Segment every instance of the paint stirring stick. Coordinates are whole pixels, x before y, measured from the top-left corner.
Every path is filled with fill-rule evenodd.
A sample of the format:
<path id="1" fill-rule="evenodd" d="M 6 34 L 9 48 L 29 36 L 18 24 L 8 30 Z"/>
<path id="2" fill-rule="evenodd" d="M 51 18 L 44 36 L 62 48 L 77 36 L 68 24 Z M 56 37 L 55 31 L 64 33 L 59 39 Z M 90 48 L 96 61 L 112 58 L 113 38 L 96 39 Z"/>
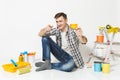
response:
<path id="1" fill-rule="evenodd" d="M 12 59 L 10 60 L 15 67 L 17 67 L 18 66 L 16 62 Z"/>

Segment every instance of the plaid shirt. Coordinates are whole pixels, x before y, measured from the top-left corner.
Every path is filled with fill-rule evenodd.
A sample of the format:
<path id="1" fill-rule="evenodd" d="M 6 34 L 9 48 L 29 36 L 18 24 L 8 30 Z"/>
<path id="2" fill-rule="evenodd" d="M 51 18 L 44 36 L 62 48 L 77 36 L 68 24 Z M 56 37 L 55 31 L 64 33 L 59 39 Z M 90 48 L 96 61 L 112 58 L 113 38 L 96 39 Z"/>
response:
<path id="1" fill-rule="evenodd" d="M 80 41 L 77 36 L 75 32 L 74 33 L 74 29 L 73 31 L 68 25 L 67 29 L 68 28 L 66 33 L 66 37 L 68 45 L 69 48 L 72 56 L 77 67 L 82 68 L 84 67 L 84 63 L 79 49 L 79 45 Z M 57 44 L 61 47 L 62 46 L 62 42 L 61 38 L 62 40 L 61 35 L 61 31 L 58 29 L 57 28 L 53 28 L 51 31 L 46 33 L 46 35 L 51 36 L 51 35 L 55 35 L 56 36 L 56 40 Z"/>

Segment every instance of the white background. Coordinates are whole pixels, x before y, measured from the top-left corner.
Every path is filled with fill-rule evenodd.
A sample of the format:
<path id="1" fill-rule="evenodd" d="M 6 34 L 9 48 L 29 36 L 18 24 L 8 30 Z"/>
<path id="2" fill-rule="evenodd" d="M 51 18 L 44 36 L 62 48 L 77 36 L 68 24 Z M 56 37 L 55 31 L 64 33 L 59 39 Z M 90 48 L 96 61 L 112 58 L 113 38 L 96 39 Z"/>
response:
<path id="1" fill-rule="evenodd" d="M 54 18 L 54 15 L 59 12 L 65 12 L 68 16 L 69 24 L 72 23 L 77 23 L 83 29 L 84 35 L 86 35 L 88 39 L 88 43 L 87 44 L 89 48 L 92 48 L 93 44 L 96 39 L 96 36 L 98 32 L 98 26 L 104 26 L 108 24 L 120 27 L 120 1 L 118 0 L 0 0 L 0 54 L 1 54 L 0 58 L 0 62 L 2 63 L 5 62 L 1 60 L 4 60 L 9 63 L 10 58 L 11 59 L 13 59 L 17 60 L 17 58 L 20 52 L 25 51 L 36 51 L 37 53 L 38 58 L 39 58 L 42 52 L 40 37 L 38 37 L 38 34 L 39 30 L 49 24 L 52 24 L 53 26 L 57 26 L 56 25 Z M 120 40 L 119 35 L 118 33 L 115 38 L 115 40 L 119 41 Z"/>
<path id="2" fill-rule="evenodd" d="M 39 36 L 38 38 L 38 33 L 41 28 L 46 26 L 47 24 L 51 24 L 54 26 L 56 26 L 54 18 L 53 18 L 56 13 L 60 12 L 64 12 L 68 15 L 69 23 L 78 23 L 80 27 L 82 27 L 84 34 L 87 36 L 88 40 L 88 46 L 91 46 L 96 39 L 96 36 L 98 32 L 98 26 L 104 26 L 108 24 L 110 24 L 114 26 L 120 26 L 120 1 L 118 0 L 0 0 L 0 53 L 6 55 L 3 57 L 8 56 L 14 56 L 14 54 L 18 54 L 23 51 L 35 51 L 41 53 L 41 42 Z"/>

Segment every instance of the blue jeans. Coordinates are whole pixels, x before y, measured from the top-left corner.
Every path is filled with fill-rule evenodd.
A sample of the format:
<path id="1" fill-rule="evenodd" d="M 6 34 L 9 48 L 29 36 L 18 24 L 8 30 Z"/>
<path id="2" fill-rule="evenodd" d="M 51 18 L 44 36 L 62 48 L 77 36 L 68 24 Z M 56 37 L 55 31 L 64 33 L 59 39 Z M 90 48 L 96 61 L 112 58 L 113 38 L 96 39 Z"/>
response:
<path id="1" fill-rule="evenodd" d="M 75 64 L 71 55 L 70 55 L 66 52 L 59 46 L 49 37 L 42 37 L 42 41 L 43 53 L 43 60 L 51 60 L 51 52 L 56 58 L 57 59 L 61 62 L 55 63 L 51 63 L 52 70 L 53 69 L 55 69 L 63 71 L 69 72 L 73 70 L 75 66 Z"/>

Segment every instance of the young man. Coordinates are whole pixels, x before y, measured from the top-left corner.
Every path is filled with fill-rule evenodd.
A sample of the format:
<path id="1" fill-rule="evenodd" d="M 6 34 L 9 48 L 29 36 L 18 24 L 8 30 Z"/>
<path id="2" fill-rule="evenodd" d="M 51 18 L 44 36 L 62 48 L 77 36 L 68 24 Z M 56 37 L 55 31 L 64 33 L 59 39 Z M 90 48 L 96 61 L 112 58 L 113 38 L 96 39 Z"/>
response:
<path id="1" fill-rule="evenodd" d="M 81 28 L 79 28 L 75 30 L 71 29 L 67 22 L 68 22 L 67 15 L 65 13 L 62 12 L 58 13 L 57 13 L 54 18 L 55 18 L 57 26 L 56 28 L 52 28 L 54 27 L 50 25 L 48 25 L 44 28 L 40 30 L 39 35 L 40 36 L 42 37 L 42 44 L 43 52 L 43 56 L 44 64 L 43 62 L 39 62 L 35 63 L 35 66 L 39 67 L 35 70 L 37 71 L 40 71 L 50 69 L 54 69 L 68 72 L 72 71 L 75 67 L 82 68 L 84 67 L 84 63 L 80 52 L 79 49 L 79 44 L 86 44 L 87 40 L 87 38 L 86 37 L 82 35 L 82 31 Z M 51 56 L 50 58 L 51 53 L 60 61 L 57 63 L 51 63 Z M 49 36 L 56 36 L 56 43 L 52 40 Z"/>

